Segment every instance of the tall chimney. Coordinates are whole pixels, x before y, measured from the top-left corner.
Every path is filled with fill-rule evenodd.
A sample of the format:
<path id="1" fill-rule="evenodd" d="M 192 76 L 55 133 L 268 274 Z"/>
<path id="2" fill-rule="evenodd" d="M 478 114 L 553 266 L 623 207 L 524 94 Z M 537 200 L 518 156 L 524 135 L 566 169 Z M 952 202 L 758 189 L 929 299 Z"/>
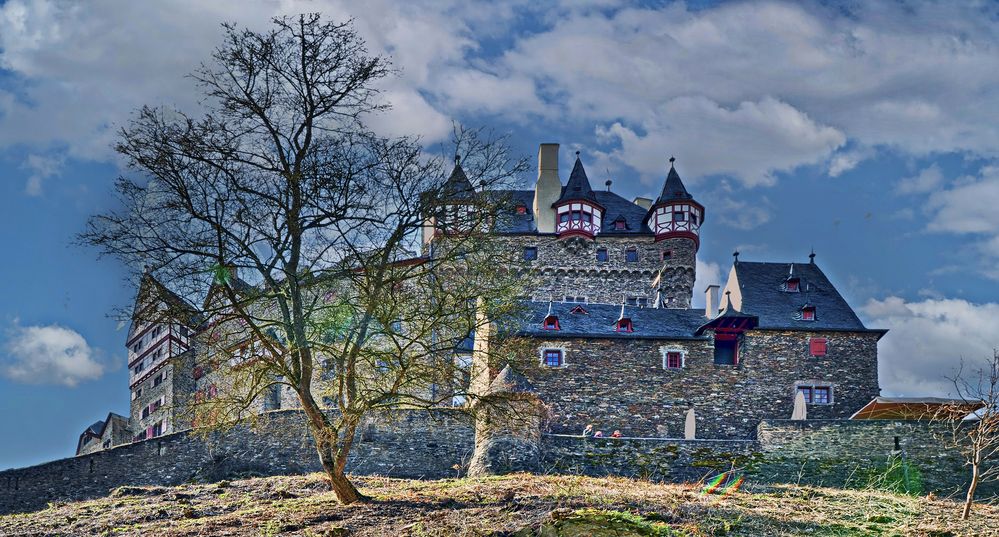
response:
<path id="1" fill-rule="evenodd" d="M 705 298 L 706 302 L 705 307 L 705 315 L 709 320 L 714 318 L 717 314 L 719 305 L 718 301 L 719 299 L 719 292 L 720 286 L 713 284 L 706 287 L 705 292 Z"/>
<path id="2" fill-rule="evenodd" d="M 559 143 L 542 143 L 539 149 L 538 174 L 533 205 L 534 216 L 538 232 L 545 233 L 555 233 L 555 212 L 552 206 L 561 196 L 562 185 L 558 173 L 558 165 Z"/>

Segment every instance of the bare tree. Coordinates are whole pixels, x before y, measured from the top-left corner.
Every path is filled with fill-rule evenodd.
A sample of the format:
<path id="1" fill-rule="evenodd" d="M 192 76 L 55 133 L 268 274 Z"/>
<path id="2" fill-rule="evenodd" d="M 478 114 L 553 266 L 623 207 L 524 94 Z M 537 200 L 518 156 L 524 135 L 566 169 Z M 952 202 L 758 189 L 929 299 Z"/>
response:
<path id="1" fill-rule="evenodd" d="M 526 168 L 526 160 L 511 158 L 503 137 L 477 130 L 455 129 L 453 153 L 464 158 L 452 173 L 451 157 L 426 153 L 415 138 L 380 138 L 365 128 L 365 118 L 382 109 L 375 83 L 390 73 L 386 58 L 369 55 L 350 23 L 326 23 L 317 14 L 275 19 L 273 29 L 260 33 L 224 24 L 225 42 L 192 76 L 206 95 L 204 117 L 146 107 L 121 133 L 116 148 L 138 178 L 122 177 L 115 183 L 121 209 L 93 217 L 78 240 L 119 258 L 138 273 L 142 266 L 176 294 L 202 306 L 199 351 L 221 386 L 192 402 L 201 424 L 251 417 L 275 387 L 290 387 L 298 398 L 321 462 L 340 501 L 347 503 L 365 499 L 345 475 L 354 436 L 367 413 L 385 407 L 426 408 L 448 403 L 466 389 L 455 378 L 467 373 L 468 364 L 455 363 L 453 349 L 487 318 L 497 320 L 515 311 L 519 286 L 510 252 L 489 232 L 504 222 L 504 200 L 490 193 L 490 187 L 510 182 Z M 424 256 L 411 253 L 423 245 Z"/>
<path id="2" fill-rule="evenodd" d="M 963 366 L 952 379 L 958 398 L 954 403 L 944 405 L 936 414 L 935 418 L 951 425 L 949 437 L 953 446 L 961 454 L 966 466 L 971 467 L 971 475 L 962 512 L 962 520 L 970 516 L 977 488 L 983 482 L 999 478 L 999 350 L 994 350 L 991 359 L 980 369 L 966 373 Z"/>

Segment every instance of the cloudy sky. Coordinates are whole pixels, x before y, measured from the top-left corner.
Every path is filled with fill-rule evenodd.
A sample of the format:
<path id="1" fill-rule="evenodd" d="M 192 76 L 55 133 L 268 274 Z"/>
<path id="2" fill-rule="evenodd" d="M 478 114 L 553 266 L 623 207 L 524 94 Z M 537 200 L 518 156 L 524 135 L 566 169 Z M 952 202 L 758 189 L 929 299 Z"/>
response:
<path id="1" fill-rule="evenodd" d="M 805 261 L 810 250 L 869 326 L 892 329 L 881 343 L 881 386 L 888 395 L 946 394 L 949 385 L 941 377 L 962 359 L 981 360 L 999 342 L 999 12 L 995 4 L 835 2 L 655 2 L 635 4 L 612 0 L 484 3 L 435 1 L 164 1 L 160 2 L 0 0 L 0 231 L 6 250 L 0 276 L 0 426 L 8 433 L 0 447 L 0 469 L 71 455 L 79 432 L 111 411 L 128 414 L 123 328 L 107 315 L 131 298 L 124 267 L 68 243 L 90 214 L 110 208 L 111 182 L 120 171 L 110 147 L 118 127 L 143 103 L 197 111 L 199 99 L 185 75 L 209 57 L 224 20 L 262 29 L 273 15 L 317 10 L 334 19 L 352 17 L 373 51 L 390 55 L 400 74 L 382 87 L 394 109 L 375 120 L 383 134 L 419 134 L 431 146 L 446 139 L 453 120 L 510 132 L 516 150 L 533 158 L 539 142 L 561 142 L 563 168 L 578 149 L 594 183 L 612 179 L 614 190 L 626 196 L 652 195 L 664 180 L 666 160 L 672 154 L 689 189 L 707 207 L 697 288 L 727 275 L 733 249 L 749 260 Z"/>

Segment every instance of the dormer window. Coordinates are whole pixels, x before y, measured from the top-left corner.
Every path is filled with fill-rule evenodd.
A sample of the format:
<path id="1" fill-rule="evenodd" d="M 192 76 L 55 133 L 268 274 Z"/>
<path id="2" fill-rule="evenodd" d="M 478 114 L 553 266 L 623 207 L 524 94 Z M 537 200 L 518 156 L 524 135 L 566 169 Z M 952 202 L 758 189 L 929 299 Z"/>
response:
<path id="1" fill-rule="evenodd" d="M 614 229 L 617 230 L 626 230 L 627 228 L 626 221 L 619 219 L 614 222 Z"/>
<path id="2" fill-rule="evenodd" d="M 784 292 L 800 292 L 800 280 L 797 278 L 788 278 L 784 284 Z"/>
<path id="3" fill-rule="evenodd" d="M 579 305 L 573 307 L 570 311 L 571 314 L 588 314 L 588 312 L 583 306 Z"/>
<path id="4" fill-rule="evenodd" d="M 615 331 L 620 332 L 633 332 L 633 326 L 632 322 L 630 318 L 620 318 L 615 324 Z"/>
<path id="5" fill-rule="evenodd" d="M 527 214 L 527 207 L 524 205 L 517 205 L 516 208 L 516 214 L 520 215 L 524 215 Z"/>
<path id="6" fill-rule="evenodd" d="M 806 321 L 815 321 L 816 317 L 816 308 L 813 306 L 804 306 L 801 310 L 801 320 Z"/>
<path id="7" fill-rule="evenodd" d="M 543 330 L 560 330 L 559 326 L 558 317 L 555 315 L 547 315 L 543 321 L 542 326 Z"/>

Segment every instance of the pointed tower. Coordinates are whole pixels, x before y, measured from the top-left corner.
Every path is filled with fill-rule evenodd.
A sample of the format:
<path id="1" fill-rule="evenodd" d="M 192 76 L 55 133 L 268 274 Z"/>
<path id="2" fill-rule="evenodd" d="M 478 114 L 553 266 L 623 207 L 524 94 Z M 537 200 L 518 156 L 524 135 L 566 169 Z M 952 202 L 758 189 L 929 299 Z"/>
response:
<path id="1" fill-rule="evenodd" d="M 544 143 L 539 146 L 538 169 L 538 175 L 533 202 L 533 213 L 535 217 L 536 226 L 539 233 L 555 233 L 555 213 L 552 206 L 561 196 L 562 186 L 558 173 L 558 163 L 559 143 Z"/>
<path id="2" fill-rule="evenodd" d="M 444 234 L 467 231 L 474 220 L 474 208 L 478 200 L 478 195 L 460 164 L 460 157 L 456 156 L 451 174 L 442 186 L 439 198 L 432 203 L 432 213 L 426 220 L 423 227 L 423 241 L 424 254 L 427 253 L 429 243 L 439 234 Z"/>
<path id="3" fill-rule="evenodd" d="M 596 196 L 590 185 L 577 150 L 576 160 L 567 184 L 563 190 L 561 196 L 552 204 L 556 216 L 555 231 L 560 239 L 576 236 L 591 239 L 600 231 L 603 215 L 605 208 L 597 201 Z"/>
<path id="4" fill-rule="evenodd" d="M 684 186 L 675 168 L 675 158 L 670 157 L 670 166 L 664 186 L 660 195 L 647 213 L 645 221 L 655 235 L 655 240 L 664 244 L 663 264 L 653 284 L 659 296 L 658 307 L 677 308 L 688 308 L 691 302 L 696 266 L 696 255 L 699 248 L 699 229 L 704 220 L 704 207 L 694 199 Z"/>

